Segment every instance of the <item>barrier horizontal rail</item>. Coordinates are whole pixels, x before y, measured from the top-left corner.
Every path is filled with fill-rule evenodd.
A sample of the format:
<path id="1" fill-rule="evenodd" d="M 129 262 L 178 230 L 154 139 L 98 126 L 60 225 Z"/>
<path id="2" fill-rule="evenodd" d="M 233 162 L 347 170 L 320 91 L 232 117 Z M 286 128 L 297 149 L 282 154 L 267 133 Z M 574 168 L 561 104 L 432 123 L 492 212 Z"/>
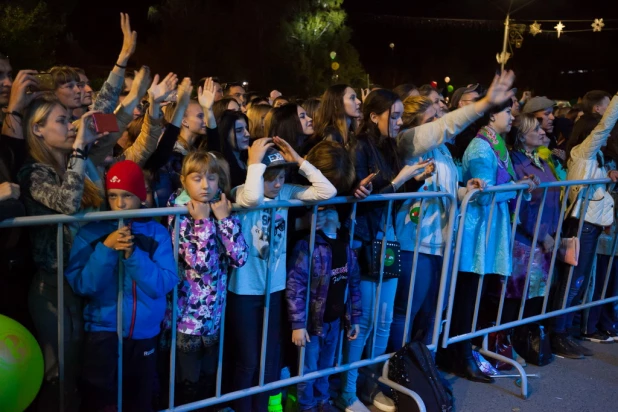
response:
<path id="1" fill-rule="evenodd" d="M 302 367 L 298 376 L 269 383 L 264 383 L 264 369 L 267 325 L 270 291 L 270 269 L 267 275 L 267 287 L 260 367 L 260 385 L 224 394 L 221 393 L 222 357 L 224 342 L 225 320 L 223 316 L 220 331 L 220 346 L 216 388 L 216 396 L 188 404 L 175 406 L 176 347 L 175 343 L 176 335 L 178 285 L 174 287 L 172 308 L 173 312 L 172 341 L 170 356 L 169 407 L 165 410 L 192 410 L 268 391 L 304 381 L 382 362 L 388 359 L 392 354 L 373 356 L 378 315 L 376 310 L 373 321 L 373 341 L 371 358 L 344 365 L 340 364 L 343 342 L 339 344 L 336 366 L 304 375 Z M 13 218 L 0 222 L 0 228 L 27 227 L 46 225 L 56 225 L 57 235 L 56 251 L 58 260 L 57 281 L 57 302 L 64 302 L 64 294 L 63 225 L 106 220 L 118 220 L 119 228 L 126 219 L 150 217 L 162 217 L 183 215 L 188 213 L 187 207 L 169 207 L 165 208 L 80 213 L 73 215 L 63 215 L 59 214 Z M 357 203 L 386 202 L 390 211 L 393 202 L 414 199 L 421 201 L 421 217 L 423 202 L 429 199 L 445 199 L 452 206 L 455 201 L 454 196 L 447 193 L 437 192 L 383 194 L 373 195 L 361 200 L 351 197 L 339 197 L 319 202 L 306 202 L 295 200 L 269 202 L 254 208 L 242 208 L 234 205 L 233 210 L 237 212 L 246 212 L 250 210 L 270 210 L 272 214 L 277 209 L 299 207 L 311 207 L 313 212 L 310 236 L 310 257 L 313 253 L 316 226 L 316 215 L 318 206 L 349 204 L 353 205 L 350 233 L 350 246 L 354 238 L 356 207 Z M 64 330 L 64 310 L 58 310 L 58 366 L 60 393 L 60 409 L 64 409 L 65 399 Z M 123 343 L 122 304 L 118 304 L 117 314 L 118 354 L 118 411 L 122 411 L 122 349 Z M 415 393 L 392 382 L 385 375 L 380 378 L 381 382 L 405 393 L 416 401 L 420 410 L 424 411 L 425 407 L 420 397 Z M 448 276 L 448 255 L 450 257 L 452 230 L 449 231 L 445 254 L 445 261 L 441 275 L 441 288 L 445 289 Z M 123 302 L 123 263 L 119 253 L 118 301 Z M 174 219 L 174 257 L 178 265 L 178 244 L 179 240 L 178 219 Z M 406 322 L 406 332 L 410 321 L 410 308 L 416 269 L 414 264 L 408 303 Z M 441 318 L 438 314 L 435 319 L 431 348 L 436 348 Z M 382 246 L 381 268 L 377 291 L 377 302 L 379 302 L 381 284 L 383 280 L 385 237 Z M 456 208 L 449 207 L 449 225 L 451 229 L 454 221 Z M 304 348 L 301 348 L 299 358 L 301 367 L 304 361 Z M 388 212 L 388 218 L 384 228 L 384 233 L 392 217 Z M 444 296 L 440 296 L 438 307 L 442 308 Z M 272 258 L 272 248 L 270 248 L 269 265 Z M 416 248 L 421 237 L 417 236 Z M 272 232 L 275 225 L 271 223 Z"/>
<path id="2" fill-rule="evenodd" d="M 501 322 L 505 302 L 507 277 L 496 274 L 479 275 L 473 319 L 470 332 L 450 337 L 457 280 L 459 269 L 465 218 L 470 206 L 482 195 L 491 195 L 491 203 L 482 204 L 489 207 L 488 231 L 491 226 L 490 222 L 496 203 L 496 194 L 503 192 L 517 192 L 515 214 L 518 218 L 523 194 L 529 187 L 524 184 L 512 184 L 489 187 L 481 191 L 477 189 L 468 193 L 462 201 L 459 217 L 459 230 L 455 244 L 450 289 L 442 342 L 444 348 L 451 344 L 479 337 L 485 337 L 480 351 L 484 356 L 505 362 L 515 367 L 522 379 L 521 392 L 523 397 L 527 398 L 527 377 L 522 367 L 515 361 L 496 354 L 487 349 L 487 334 L 505 330 L 607 303 L 618 302 L 618 296 L 606 298 L 607 287 L 610 277 L 607 272 L 602 295 L 599 300 L 586 302 L 586 294 L 584 294 L 582 303 L 566 308 L 566 299 L 572 280 L 573 266 L 570 267 L 563 302 L 561 309 L 546 311 L 562 232 L 562 227 L 568 209 L 567 204 L 569 192 L 574 185 L 583 187 L 577 198 L 580 206 L 577 238 L 581 236 L 584 220 L 590 199 L 590 191 L 593 186 L 613 184 L 610 179 L 597 179 L 595 180 L 585 180 L 543 183 L 536 189 L 543 191 L 531 243 L 531 249 L 522 296 L 517 319 L 506 323 Z M 527 299 L 532 265 L 547 194 L 550 188 L 563 188 L 559 218 L 551 258 L 548 278 L 543 297 L 543 306 L 540 314 L 528 317 L 523 316 Z M 477 329 L 480 302 L 484 284 L 485 276 L 501 276 L 502 288 L 495 325 Z M 512 219 L 510 246 L 512 255 L 518 220 Z M 618 235 L 614 237 L 608 272 L 612 264 L 617 247 Z"/>

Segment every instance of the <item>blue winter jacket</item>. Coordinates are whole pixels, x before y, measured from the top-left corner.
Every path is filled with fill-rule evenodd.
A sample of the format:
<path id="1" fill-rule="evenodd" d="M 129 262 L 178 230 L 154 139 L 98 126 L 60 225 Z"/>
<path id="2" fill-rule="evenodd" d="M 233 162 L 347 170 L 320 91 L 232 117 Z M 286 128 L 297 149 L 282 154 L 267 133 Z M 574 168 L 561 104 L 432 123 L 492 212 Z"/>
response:
<path id="1" fill-rule="evenodd" d="M 174 258 L 171 239 L 167 230 L 160 224 L 152 220 L 129 220 L 135 248 L 129 259 L 121 259 L 124 266 L 123 295 L 123 337 L 135 339 L 147 339 L 158 335 L 166 306 L 166 294 L 171 291 L 178 281 L 177 268 Z M 73 243 L 69 264 L 65 276 L 75 293 L 87 297 L 87 303 L 84 310 L 85 330 L 91 332 L 117 330 L 117 301 L 118 295 L 119 253 L 107 247 L 103 243 L 109 234 L 118 229 L 118 224 L 114 221 L 92 222 L 80 229 Z"/>

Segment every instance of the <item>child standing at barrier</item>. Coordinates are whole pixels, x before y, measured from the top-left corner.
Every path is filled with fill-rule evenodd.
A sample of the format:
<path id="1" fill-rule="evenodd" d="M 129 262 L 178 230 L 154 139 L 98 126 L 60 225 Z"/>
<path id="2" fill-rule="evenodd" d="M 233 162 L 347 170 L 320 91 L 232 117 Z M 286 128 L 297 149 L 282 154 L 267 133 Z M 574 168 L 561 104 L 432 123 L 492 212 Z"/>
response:
<path id="1" fill-rule="evenodd" d="M 117 307 L 120 259 L 124 268 L 123 287 L 123 383 L 123 404 L 126 410 L 137 411 L 150 411 L 156 364 L 155 347 L 165 309 L 165 296 L 173 288 L 177 278 L 176 267 L 169 235 L 162 225 L 148 218 L 127 220 L 126 225 L 119 229 L 116 221 L 93 222 L 85 226 L 78 232 L 72 247 L 70 260 L 65 276 L 75 293 L 87 297 L 87 302 L 84 312 L 86 334 L 84 348 L 85 354 L 82 366 L 82 387 L 83 393 L 82 410 L 97 411 L 116 407 L 117 389 Z M 106 178 L 107 198 L 112 211 L 139 209 L 146 196 L 144 176 L 138 165 L 131 161 L 122 161 L 111 167 Z"/>
<path id="2" fill-rule="evenodd" d="M 189 215 L 179 216 L 179 262 L 181 283 L 178 290 L 177 311 L 177 372 L 176 379 L 180 384 L 179 403 L 186 403 L 214 396 L 216 374 L 219 355 L 219 334 L 222 312 L 226 300 L 227 274 L 230 267 L 239 268 L 246 263 L 248 250 L 238 217 L 232 213 L 232 206 L 226 196 L 229 191 L 229 176 L 223 160 L 208 152 L 198 151 L 189 154 L 185 157 L 180 178 L 183 187 L 170 197 L 168 206 L 188 206 Z M 169 229 L 173 234 L 175 215 L 169 217 Z M 171 328 L 171 310 L 166 315 L 167 327 Z"/>
<path id="3" fill-rule="evenodd" d="M 362 313 L 360 285 L 360 274 L 356 255 L 339 233 L 339 219 L 336 209 L 330 208 L 319 212 L 324 222 L 320 231 L 315 233 L 315 246 L 310 275 L 309 270 L 310 249 L 308 239 L 301 240 L 296 245 L 289 261 L 286 297 L 290 321 L 293 329 L 292 340 L 296 346 L 306 347 L 304 369 L 305 374 L 332 367 L 334 362 L 342 320 L 345 320 L 348 340 L 354 340 L 358 336 L 360 319 Z M 297 384 L 298 403 L 302 411 L 328 411 L 329 387 L 328 376 L 315 379 Z M 308 279 L 311 279 L 310 290 L 309 313 L 307 313 L 307 295 Z M 348 289 L 350 298 L 346 300 Z"/>
<path id="4" fill-rule="evenodd" d="M 230 282 L 226 317 L 230 339 L 236 346 L 233 385 L 235 390 L 245 389 L 259 383 L 261 350 L 265 350 L 264 383 L 273 382 L 279 378 L 279 345 L 283 291 L 286 279 L 287 208 L 279 208 L 272 210 L 250 210 L 241 214 L 244 235 L 252 241 L 246 266 L 232 270 Z M 310 201 L 326 200 L 336 195 L 336 189 L 316 168 L 297 154 L 288 143 L 278 137 L 257 139 L 249 149 L 249 153 L 246 183 L 233 190 L 237 204 L 243 207 L 254 208 L 271 201 L 295 199 Z M 269 394 L 264 393 L 251 397 L 246 397 L 236 400 L 233 407 L 237 411 L 266 412 Z M 311 187 L 285 184 L 286 166 L 296 164 L 300 167 L 300 173 L 311 182 Z M 271 295 L 267 318 L 268 326 L 266 347 L 262 348 L 262 330 L 264 319 L 265 296 L 268 290 Z M 281 151 L 274 149 L 275 143 Z"/>

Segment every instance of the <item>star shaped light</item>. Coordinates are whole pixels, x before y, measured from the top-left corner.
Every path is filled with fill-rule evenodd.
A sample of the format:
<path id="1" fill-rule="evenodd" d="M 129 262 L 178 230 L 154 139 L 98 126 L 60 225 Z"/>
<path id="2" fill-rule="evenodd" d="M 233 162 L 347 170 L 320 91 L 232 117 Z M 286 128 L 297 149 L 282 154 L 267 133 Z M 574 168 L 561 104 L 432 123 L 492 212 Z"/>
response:
<path id="1" fill-rule="evenodd" d="M 594 21 L 591 25 L 593 29 L 593 32 L 600 32 L 605 25 L 602 18 L 600 19 L 595 19 Z"/>
<path id="2" fill-rule="evenodd" d="M 534 21 L 534 23 L 529 26 L 529 30 L 532 35 L 535 36 L 540 33 L 542 33 L 541 26 L 542 25 L 536 22 L 538 21 Z"/>
<path id="3" fill-rule="evenodd" d="M 563 22 L 559 21 L 559 23 L 554 27 L 557 31 L 557 35 L 559 39 L 562 32 L 566 26 L 561 23 Z"/>

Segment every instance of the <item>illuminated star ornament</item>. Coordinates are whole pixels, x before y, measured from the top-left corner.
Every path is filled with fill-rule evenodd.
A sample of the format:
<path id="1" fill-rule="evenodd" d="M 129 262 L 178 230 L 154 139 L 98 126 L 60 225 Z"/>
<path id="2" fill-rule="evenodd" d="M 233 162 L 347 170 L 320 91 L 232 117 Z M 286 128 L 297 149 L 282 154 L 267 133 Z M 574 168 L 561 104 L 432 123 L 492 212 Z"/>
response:
<path id="1" fill-rule="evenodd" d="M 536 22 L 538 21 L 534 21 L 534 23 L 529 26 L 529 30 L 532 35 L 535 36 L 540 33 L 542 33 L 541 26 L 542 25 Z"/>
<path id="2" fill-rule="evenodd" d="M 562 32 L 566 26 L 562 24 L 562 23 L 560 20 L 559 23 L 553 28 L 555 28 L 557 32 L 557 36 L 559 39 Z"/>
<path id="3" fill-rule="evenodd" d="M 593 32 L 601 32 L 602 29 L 605 25 L 602 18 L 600 19 L 595 19 L 591 26 L 593 28 Z"/>

